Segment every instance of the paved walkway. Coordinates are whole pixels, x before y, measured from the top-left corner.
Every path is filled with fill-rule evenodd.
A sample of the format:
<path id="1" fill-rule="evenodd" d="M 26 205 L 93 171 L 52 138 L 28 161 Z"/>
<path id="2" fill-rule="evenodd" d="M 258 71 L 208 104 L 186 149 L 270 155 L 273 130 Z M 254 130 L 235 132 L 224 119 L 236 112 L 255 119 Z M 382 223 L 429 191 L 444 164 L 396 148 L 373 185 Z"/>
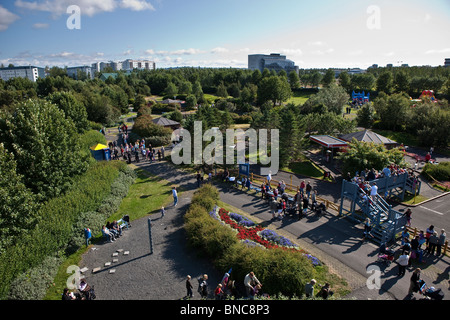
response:
<path id="1" fill-rule="evenodd" d="M 83 257 L 80 268 L 86 268 L 85 276 L 89 283 L 95 286 L 98 300 L 179 300 L 186 295 L 185 283 L 186 275 L 191 274 L 195 293 L 197 285 L 196 278 L 206 272 L 209 276 L 209 286 L 210 296 L 226 270 L 217 270 L 204 258 L 187 246 L 185 233 L 183 227 L 183 216 L 189 205 L 191 197 L 197 186 L 194 175 L 181 170 L 176 170 L 166 162 L 153 163 L 141 162 L 136 165 L 178 186 L 184 191 L 180 193 L 178 206 L 167 208 L 165 217 L 161 219 L 160 214 L 150 215 L 152 226 L 153 253 L 150 254 L 150 244 L 147 217 L 132 222 L 132 227 L 113 243 L 106 243 L 93 246 Z M 369 266 L 380 266 L 375 263 L 378 247 L 368 242 L 361 242 L 361 228 L 344 218 L 329 213 L 319 218 L 311 216 L 299 221 L 288 219 L 270 222 L 270 227 L 291 237 L 302 247 L 323 261 L 332 271 L 346 279 L 353 291 L 345 299 L 368 300 L 383 300 L 406 299 L 411 269 L 401 278 L 396 277 L 397 269 L 395 262 L 388 267 L 380 267 L 376 273 L 366 271 Z M 267 204 L 260 198 L 246 192 L 219 183 L 221 200 L 243 210 L 259 220 L 270 221 L 271 217 Z M 450 298 L 448 287 L 450 265 L 448 257 L 429 259 L 429 264 L 421 266 L 424 270 L 422 278 L 430 285 L 444 289 L 446 301 Z M 311 179 L 320 196 L 328 197 L 338 202 L 340 194 L 340 184 L 333 184 Z M 379 276 L 381 287 L 369 289 L 366 283 L 369 276 Z M 96 268 L 100 268 L 99 272 L 92 272 Z M 200 299 L 197 293 L 193 299 Z M 235 279 L 238 283 L 244 279 Z"/>
<path id="2" fill-rule="evenodd" d="M 95 286 L 98 299 L 105 300 L 139 300 L 143 299 L 158 300 L 176 300 L 185 297 L 185 277 L 189 274 L 193 277 L 194 292 L 197 285 L 195 278 L 203 273 L 209 274 L 209 288 L 212 296 L 212 292 L 226 270 L 215 270 L 209 262 L 187 246 L 183 225 L 183 215 L 187 208 L 196 186 L 195 175 L 174 168 L 165 162 L 151 164 L 141 161 L 137 165 L 181 187 L 184 191 L 180 193 L 178 207 L 168 207 L 164 219 L 158 213 L 151 216 L 152 224 L 153 253 L 150 255 L 150 243 L 148 233 L 148 217 L 133 222 L 129 230 L 124 231 L 124 235 L 114 242 L 95 245 L 84 255 L 80 268 L 87 267 L 85 275 L 89 283 Z M 366 272 L 368 266 L 375 265 L 377 247 L 370 243 L 360 241 L 361 232 L 360 228 L 347 220 L 330 214 L 320 218 L 310 217 L 299 221 L 287 219 L 270 223 L 270 227 L 283 232 L 293 238 L 302 247 L 307 250 L 327 264 L 331 270 L 347 280 L 353 291 L 346 299 L 368 300 L 383 300 L 404 299 L 408 288 L 410 269 L 402 279 L 396 276 L 396 264 L 380 269 L 382 288 L 370 290 L 365 283 L 371 274 Z M 271 217 L 266 203 L 252 194 L 221 184 L 219 186 L 221 200 L 245 211 L 259 220 L 269 221 Z M 434 261 L 432 266 L 425 268 L 424 277 L 428 284 L 443 288 L 449 297 L 447 286 L 449 266 L 448 259 Z M 102 268 L 97 273 L 91 272 L 95 268 Z M 129 255 L 123 255 L 127 250 Z M 110 266 L 104 266 L 110 261 Z M 199 299 L 198 293 L 194 299 Z"/>

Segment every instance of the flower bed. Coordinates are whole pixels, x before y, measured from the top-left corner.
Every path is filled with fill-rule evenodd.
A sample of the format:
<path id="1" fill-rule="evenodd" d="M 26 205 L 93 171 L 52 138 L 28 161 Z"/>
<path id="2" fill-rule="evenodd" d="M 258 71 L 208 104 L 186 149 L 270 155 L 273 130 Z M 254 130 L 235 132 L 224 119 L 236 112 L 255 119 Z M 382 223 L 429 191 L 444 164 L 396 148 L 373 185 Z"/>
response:
<path id="1" fill-rule="evenodd" d="M 258 245 L 268 249 L 278 248 L 297 251 L 301 253 L 311 261 L 314 266 L 321 265 L 320 261 L 315 257 L 307 253 L 296 245 L 290 240 L 278 234 L 274 231 L 257 224 L 249 219 L 241 215 L 235 213 L 231 213 L 224 209 L 216 207 L 209 213 L 213 218 L 218 220 L 227 225 L 237 232 L 238 239 L 248 246 L 254 246 Z"/>

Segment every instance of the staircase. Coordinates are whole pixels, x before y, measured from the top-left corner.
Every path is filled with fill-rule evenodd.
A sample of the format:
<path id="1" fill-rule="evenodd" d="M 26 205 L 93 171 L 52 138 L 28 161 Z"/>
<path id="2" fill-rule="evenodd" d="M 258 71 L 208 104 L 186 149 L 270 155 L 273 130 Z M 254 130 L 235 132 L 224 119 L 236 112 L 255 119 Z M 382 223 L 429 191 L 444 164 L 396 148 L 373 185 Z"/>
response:
<path id="1" fill-rule="evenodd" d="M 358 222 L 362 223 L 366 218 L 370 218 L 372 229 L 373 241 L 379 244 L 385 242 L 389 242 L 395 239 L 395 235 L 402 231 L 405 225 L 403 215 L 397 211 L 393 210 L 391 206 L 378 193 L 373 201 L 369 196 L 364 196 L 365 192 L 358 185 L 344 180 L 342 187 L 341 198 L 340 215 L 345 216 Z M 347 210 L 344 205 L 344 200 L 350 200 L 350 209 Z M 383 195 L 387 190 L 389 193 L 389 189 L 382 189 Z M 392 186 L 398 189 L 398 186 Z"/>

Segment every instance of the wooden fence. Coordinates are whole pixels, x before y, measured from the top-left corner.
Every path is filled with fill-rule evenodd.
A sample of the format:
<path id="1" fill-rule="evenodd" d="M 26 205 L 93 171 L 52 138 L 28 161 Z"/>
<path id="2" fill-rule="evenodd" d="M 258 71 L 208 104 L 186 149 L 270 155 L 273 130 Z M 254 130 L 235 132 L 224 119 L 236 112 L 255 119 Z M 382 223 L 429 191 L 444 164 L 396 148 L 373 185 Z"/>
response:
<path id="1" fill-rule="evenodd" d="M 412 238 L 419 234 L 419 230 L 415 227 L 412 227 L 406 226 L 406 228 L 408 231 L 412 236 Z M 450 252 L 449 247 L 448 240 L 446 240 L 444 245 L 443 248 L 443 255 L 449 255 L 450 257 Z"/>
<path id="2" fill-rule="evenodd" d="M 340 209 L 340 206 L 331 201 L 330 201 L 319 196 L 316 197 L 316 198 L 318 202 L 324 202 L 327 209 L 327 210 L 330 209 L 334 210 L 339 213 Z M 295 194 L 299 191 L 300 187 L 301 186 L 294 185 L 292 181 L 292 175 L 290 175 L 290 181 L 288 182 L 284 181 L 284 182 L 286 186 L 286 190 L 290 190 L 291 191 Z M 261 183 L 267 183 L 267 178 L 253 173 L 250 173 L 250 180 L 253 184 L 257 181 Z M 280 181 L 273 179 L 272 179 L 270 183 L 272 187 L 273 185 L 277 186 Z"/>

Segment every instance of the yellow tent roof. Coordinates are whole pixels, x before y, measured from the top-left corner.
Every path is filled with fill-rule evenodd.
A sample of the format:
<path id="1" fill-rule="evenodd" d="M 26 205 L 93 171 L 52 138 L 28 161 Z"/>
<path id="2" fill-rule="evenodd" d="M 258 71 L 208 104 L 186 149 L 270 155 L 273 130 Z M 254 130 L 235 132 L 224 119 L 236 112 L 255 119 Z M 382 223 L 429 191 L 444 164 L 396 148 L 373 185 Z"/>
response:
<path id="1" fill-rule="evenodd" d="M 98 143 L 100 144 L 93 145 L 95 146 L 90 147 L 90 149 L 95 151 L 97 150 L 101 150 L 109 148 L 105 145 Z"/>

